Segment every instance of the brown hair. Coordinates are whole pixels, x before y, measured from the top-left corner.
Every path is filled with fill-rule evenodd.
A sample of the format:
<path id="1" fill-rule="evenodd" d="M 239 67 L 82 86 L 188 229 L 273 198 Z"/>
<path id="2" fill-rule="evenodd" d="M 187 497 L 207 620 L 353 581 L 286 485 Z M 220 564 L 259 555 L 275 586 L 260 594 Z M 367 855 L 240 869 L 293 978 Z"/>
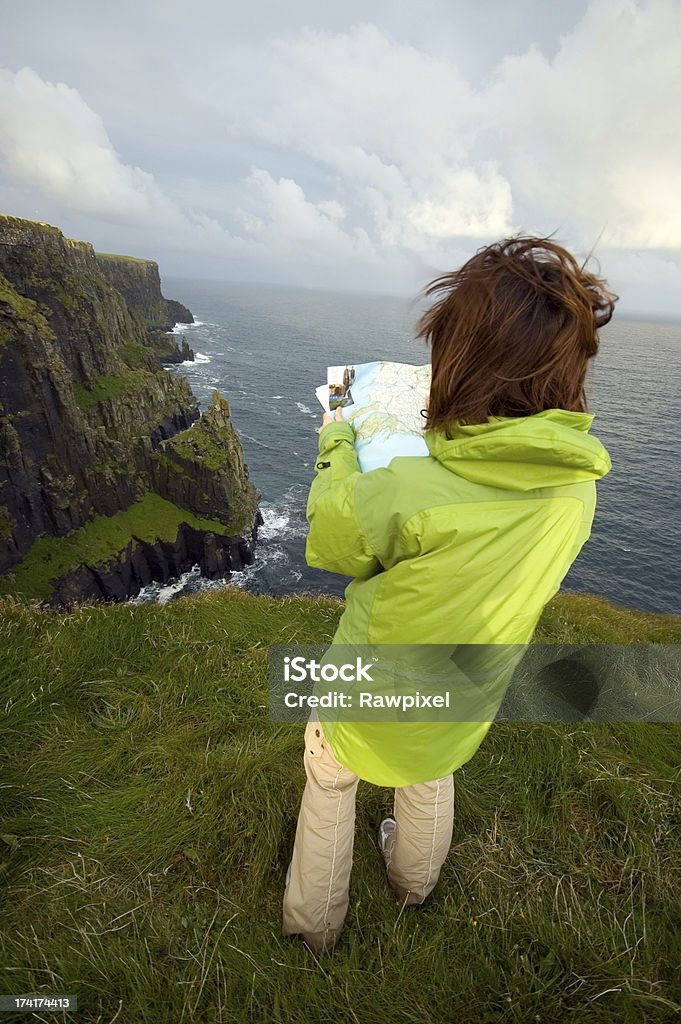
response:
<path id="1" fill-rule="evenodd" d="M 445 430 L 448 439 L 450 425 L 487 422 L 489 416 L 527 416 L 551 408 L 587 412 L 584 384 L 588 360 L 598 352 L 598 329 L 610 321 L 618 296 L 608 290 L 605 281 L 579 267 L 574 257 L 550 238 L 516 236 L 482 248 L 458 270 L 438 277 L 423 289 L 422 296 L 441 295 L 418 320 L 416 338 L 424 338 L 432 350 L 432 380 L 425 428 Z"/>

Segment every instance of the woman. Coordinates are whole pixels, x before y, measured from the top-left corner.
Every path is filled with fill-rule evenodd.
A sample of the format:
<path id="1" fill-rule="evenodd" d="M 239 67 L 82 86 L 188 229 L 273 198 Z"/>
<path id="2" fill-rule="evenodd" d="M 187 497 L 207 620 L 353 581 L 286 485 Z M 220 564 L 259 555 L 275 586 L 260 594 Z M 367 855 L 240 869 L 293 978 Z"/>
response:
<path id="1" fill-rule="evenodd" d="M 325 415 L 318 439 L 319 456 L 306 510 L 309 526 L 305 559 L 312 566 L 353 577 L 345 591 L 346 603 L 333 644 L 523 645 L 529 642 L 546 603 L 554 595 L 589 535 L 595 510 L 595 482 L 612 468 L 607 450 L 589 432 L 594 416 L 586 411 L 584 384 L 588 362 L 598 351 L 598 329 L 611 319 L 617 298 L 599 277 L 585 271 L 565 249 L 547 238 L 516 237 L 482 248 L 460 270 L 438 277 L 424 291 L 437 299 L 420 319 L 417 335 L 432 347 L 432 380 L 424 431 L 429 457 L 395 457 L 388 467 L 360 473 L 351 423 Z M 391 885 L 401 905 L 421 904 L 434 888 L 451 843 L 453 827 L 453 772 L 473 756 L 491 725 L 490 721 L 321 722 L 314 718 L 306 727 L 304 763 L 307 777 L 284 898 L 283 934 L 300 935 L 315 953 L 332 949 L 347 913 L 354 830 L 355 795 L 359 779 L 395 788 L 394 817 L 382 822 L 379 839 Z"/>

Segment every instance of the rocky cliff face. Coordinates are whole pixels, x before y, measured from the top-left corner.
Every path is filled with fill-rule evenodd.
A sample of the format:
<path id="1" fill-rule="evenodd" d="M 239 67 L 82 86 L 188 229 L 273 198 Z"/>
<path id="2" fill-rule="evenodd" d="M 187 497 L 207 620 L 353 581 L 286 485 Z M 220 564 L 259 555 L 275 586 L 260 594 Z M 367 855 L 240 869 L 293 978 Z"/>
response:
<path id="1" fill-rule="evenodd" d="M 202 417 L 187 381 L 167 374 L 149 340 L 149 316 L 174 317 L 163 304 L 156 263 L 124 260 L 127 297 L 112 284 L 90 244 L 67 239 L 53 226 L 0 216 L 0 591 L 39 597 L 60 605 L 82 597 L 120 598 L 135 593 L 150 579 L 164 580 L 198 562 L 213 579 L 252 561 L 258 523 L 258 492 L 250 480 L 227 401 L 215 391 L 212 404 Z M 154 532 L 146 499 L 151 494 L 163 502 L 164 529 Z M 115 518 L 125 510 L 125 526 Z M 134 279 L 137 271 L 141 279 L 135 292 Z"/>
<path id="2" fill-rule="evenodd" d="M 123 295 L 132 317 L 147 329 L 147 343 L 157 352 L 163 363 L 174 363 L 194 358 L 194 353 L 183 338 L 181 349 L 177 348 L 174 338 L 167 333 L 178 323 L 190 324 L 194 322 L 193 314 L 178 301 L 165 299 L 162 294 L 158 265 L 154 261 L 110 254 L 96 253 L 98 268 L 110 284 Z"/>

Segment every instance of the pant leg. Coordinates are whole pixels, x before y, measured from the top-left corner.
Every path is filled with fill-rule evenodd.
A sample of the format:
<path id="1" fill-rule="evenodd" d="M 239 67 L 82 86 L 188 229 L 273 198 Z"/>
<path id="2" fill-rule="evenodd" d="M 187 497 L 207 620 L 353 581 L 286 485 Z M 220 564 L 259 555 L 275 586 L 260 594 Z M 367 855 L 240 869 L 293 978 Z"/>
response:
<path id="1" fill-rule="evenodd" d="M 453 774 L 427 783 L 396 788 L 394 801 L 395 833 L 386 843 L 385 855 L 389 881 L 399 900 L 407 906 L 423 903 L 434 888 L 451 845 L 453 831 L 454 785 Z"/>
<path id="2" fill-rule="evenodd" d="M 290 879 L 285 891 L 283 907 L 283 935 L 300 934 L 315 952 L 331 949 L 342 929 L 347 912 L 354 838 L 355 804 L 358 776 L 336 761 L 316 715 L 306 726 L 304 762 L 307 780 L 301 803 L 290 870 Z"/>

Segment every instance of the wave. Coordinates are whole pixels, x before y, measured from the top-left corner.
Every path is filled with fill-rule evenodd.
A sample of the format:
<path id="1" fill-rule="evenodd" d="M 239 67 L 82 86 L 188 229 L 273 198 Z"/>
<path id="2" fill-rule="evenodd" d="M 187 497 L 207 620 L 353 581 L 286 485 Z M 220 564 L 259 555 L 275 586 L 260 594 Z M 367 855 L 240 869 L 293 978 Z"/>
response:
<path id="1" fill-rule="evenodd" d="M 262 514 L 264 522 L 259 528 L 258 533 L 258 540 L 280 539 L 289 529 L 290 519 L 290 511 L 271 506 L 269 507 L 261 505 L 260 510 Z"/>
<path id="2" fill-rule="evenodd" d="M 142 588 L 137 596 L 129 599 L 127 603 L 132 604 L 155 603 L 164 604 L 190 594 L 207 590 L 215 590 L 224 588 L 227 581 L 223 579 L 211 580 L 201 575 L 200 565 L 195 564 L 192 568 L 179 576 L 164 583 L 153 582 Z"/>
<path id="3" fill-rule="evenodd" d="M 190 594 L 207 590 L 227 589 L 231 586 L 256 592 L 263 586 L 268 593 L 272 577 L 276 578 L 278 586 L 282 586 L 285 592 L 292 592 L 303 576 L 298 556 L 294 557 L 290 548 L 291 543 L 303 537 L 307 530 L 302 494 L 305 488 L 295 483 L 282 496 L 276 504 L 263 503 L 259 506 L 264 521 L 259 528 L 254 563 L 239 571 L 234 571 L 229 579 L 210 580 L 201 575 L 200 566 L 196 564 L 178 577 L 163 583 L 153 582 L 143 588 L 137 596 L 128 600 L 130 604 L 153 603 L 165 604 Z"/>
<path id="4" fill-rule="evenodd" d="M 254 443 L 264 448 L 270 449 L 273 447 L 265 443 L 256 438 L 242 430 L 238 431 L 242 437 L 246 437 Z"/>
<path id="5" fill-rule="evenodd" d="M 194 367 L 198 365 L 206 364 L 212 362 L 212 357 L 196 351 L 194 360 L 185 360 L 178 364 L 173 364 L 176 365 L 186 367 Z"/>
<path id="6" fill-rule="evenodd" d="M 182 574 L 176 581 L 158 586 L 157 603 L 162 604 L 168 603 L 184 589 L 188 578 L 200 567 L 196 565 L 189 571 Z"/>
<path id="7" fill-rule="evenodd" d="M 206 325 L 204 321 L 196 320 L 192 324 L 179 323 L 175 324 L 174 328 L 169 333 L 176 334 L 180 334 L 192 328 L 204 326 Z"/>
<path id="8" fill-rule="evenodd" d="M 297 401 L 295 404 L 301 413 L 310 415 L 316 417 L 318 414 L 303 403 Z"/>
<path id="9" fill-rule="evenodd" d="M 307 532 L 308 525 L 305 516 L 305 499 L 308 488 L 303 484 L 294 484 L 289 487 L 276 504 L 261 503 L 260 508 L 264 521 L 264 525 L 260 527 L 258 535 L 267 538 L 277 538 L 295 536 L 299 536 Z"/>

